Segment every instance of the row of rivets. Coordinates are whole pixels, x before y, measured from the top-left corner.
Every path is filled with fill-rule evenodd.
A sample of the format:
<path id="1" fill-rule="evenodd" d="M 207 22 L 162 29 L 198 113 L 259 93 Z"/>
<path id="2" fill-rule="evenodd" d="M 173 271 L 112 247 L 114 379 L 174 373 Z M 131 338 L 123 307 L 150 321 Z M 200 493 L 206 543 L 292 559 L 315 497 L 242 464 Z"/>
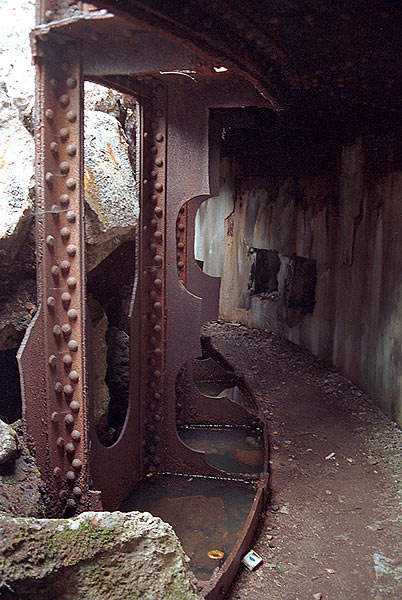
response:
<path id="1" fill-rule="evenodd" d="M 186 285 L 186 274 L 185 270 L 186 260 L 186 232 L 187 210 L 187 206 L 180 207 L 179 214 L 177 219 L 176 228 L 176 239 L 177 261 L 177 267 L 179 272 L 179 276 L 182 282 Z"/>
<path id="2" fill-rule="evenodd" d="M 148 371 L 145 392 L 150 399 L 147 404 L 150 414 L 145 424 L 146 431 L 143 446 L 146 453 L 144 464 L 149 472 L 154 472 L 161 459 L 155 456 L 157 442 L 160 438 L 155 435 L 156 427 L 162 420 L 160 403 L 162 396 L 160 389 L 162 372 L 163 314 L 163 279 L 161 270 L 164 264 L 164 258 L 160 246 L 163 240 L 164 224 L 164 210 L 165 166 L 163 141 L 164 136 L 160 129 L 161 119 L 163 115 L 162 109 L 158 107 L 159 99 L 156 95 L 151 98 L 152 112 L 152 119 L 150 123 L 150 133 L 144 132 L 144 142 L 148 145 L 149 167 L 149 175 L 143 185 L 148 187 L 149 211 L 144 217 L 144 245 L 149 251 L 150 260 L 145 262 L 152 265 L 152 278 L 147 277 L 146 293 L 144 300 L 148 308 L 144 315 L 146 326 L 145 335 L 148 341 L 149 354 L 146 363 Z"/>
<path id="3" fill-rule="evenodd" d="M 74 360 L 73 355 L 79 351 L 79 343 L 73 336 L 73 329 L 78 320 L 79 314 L 74 305 L 77 278 L 69 274 L 73 266 L 73 260 L 79 250 L 76 244 L 69 241 L 76 234 L 75 225 L 78 215 L 69 208 L 71 199 L 69 195 L 77 190 L 77 180 L 71 175 L 72 167 L 71 161 L 77 154 L 77 145 L 70 138 L 75 130 L 69 128 L 77 123 L 78 115 L 71 106 L 73 99 L 69 91 L 77 88 L 77 78 L 63 75 L 60 79 L 50 80 L 50 86 L 55 92 L 55 104 L 45 109 L 45 117 L 49 127 L 52 140 L 48 146 L 53 166 L 45 174 L 45 181 L 48 189 L 48 193 L 55 196 L 56 203 L 50 206 L 56 233 L 51 233 L 44 238 L 53 263 L 50 267 L 50 274 L 59 289 L 62 283 L 67 287 L 61 292 L 59 298 L 51 293 L 46 300 L 50 317 L 53 321 L 52 330 L 57 352 L 49 355 L 48 362 L 52 373 L 55 398 L 60 407 L 51 413 L 50 419 L 58 435 L 55 439 L 63 463 L 63 454 L 72 466 L 65 471 L 64 479 L 68 485 L 75 483 L 83 462 L 75 455 L 82 438 L 76 421 L 80 408 L 80 402 L 74 398 L 75 386 L 79 384 L 80 378 L 78 370 L 73 368 Z M 59 495 L 69 508 L 75 508 L 82 493 L 82 488 L 76 485 L 70 492 L 61 489 Z M 70 125 L 57 128 L 57 117 L 61 106 L 65 120 Z M 63 485 L 63 470 L 59 465 L 53 468 L 54 477 Z M 67 74 L 71 66 L 66 61 L 62 63 L 62 72 Z M 63 398 L 67 404 L 67 413 L 62 407 L 60 403 Z M 61 186 L 65 188 L 57 197 L 56 193 Z M 65 253 L 65 257 L 57 257 L 58 252 Z M 69 320 L 63 323 L 62 314 Z M 64 425 L 64 434 L 59 428 Z M 58 363 L 62 370 L 57 372 Z M 58 224 L 65 219 L 65 224 Z M 62 90 L 63 85 L 67 93 Z"/>

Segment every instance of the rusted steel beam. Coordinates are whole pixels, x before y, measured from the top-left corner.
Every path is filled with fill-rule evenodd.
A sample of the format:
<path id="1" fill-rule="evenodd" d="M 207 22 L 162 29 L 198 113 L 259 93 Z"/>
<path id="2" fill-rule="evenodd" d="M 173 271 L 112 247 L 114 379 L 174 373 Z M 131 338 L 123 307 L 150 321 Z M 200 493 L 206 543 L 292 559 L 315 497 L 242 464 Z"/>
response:
<path id="1" fill-rule="evenodd" d="M 83 200 L 82 79 L 79 43 L 74 41 L 61 45 L 38 42 L 37 75 L 37 119 L 36 123 L 37 189 L 36 199 L 39 313 L 26 338 L 19 355 L 24 387 L 24 414 L 28 440 L 34 440 L 36 458 L 51 499 L 51 514 L 59 514 L 65 511 L 86 510 L 91 504 L 87 464 L 88 444 L 88 423 L 85 298 L 85 267 L 83 217 Z M 38 338 L 41 342 L 40 352 L 37 346 Z"/>
<path id="2" fill-rule="evenodd" d="M 179 439 L 178 427 L 182 423 L 224 426 L 258 426 L 258 415 L 223 398 L 217 402 L 200 394 L 191 380 L 191 363 L 200 353 L 200 325 L 217 315 L 218 280 L 203 273 L 194 262 L 194 218 L 200 203 L 212 195 L 217 196 L 219 131 L 210 126 L 210 107 L 255 106 L 264 102 L 249 83 L 232 75 L 207 78 L 202 68 L 198 79 L 175 73 L 132 76 L 106 73 L 95 78 L 137 98 L 141 107 L 140 217 L 136 271 L 131 312 L 130 347 L 130 394 L 127 418 L 119 438 L 111 448 L 102 446 L 96 436 L 89 399 L 88 348 L 85 313 L 85 238 L 83 222 L 83 133 L 82 102 L 83 78 L 95 76 L 82 70 L 83 42 L 87 53 L 91 51 L 87 27 L 92 28 L 93 49 L 100 51 L 99 36 L 116 26 L 114 19 L 87 8 L 83 17 L 71 14 L 70 3 L 53 3 L 57 14 L 65 19 L 36 27 L 33 37 L 37 69 L 37 234 L 39 311 L 25 339 L 19 357 L 24 395 L 24 418 L 26 434 L 48 486 L 52 515 L 102 507 L 97 489 L 101 490 L 104 509 L 116 509 L 142 478 L 153 473 L 191 474 L 206 477 L 222 477 L 222 472 L 204 462 L 203 452 L 192 450 Z M 253 474 L 235 476 L 256 489 L 255 502 L 235 548 L 223 567 L 204 588 L 206 598 L 222 598 L 254 531 L 266 488 L 267 456 L 259 482 Z M 177 379 L 184 367 L 190 375 L 189 393 L 182 414 L 177 413 Z M 155 70 L 155 55 L 148 66 Z M 50 4 L 41 3 L 42 13 Z"/>

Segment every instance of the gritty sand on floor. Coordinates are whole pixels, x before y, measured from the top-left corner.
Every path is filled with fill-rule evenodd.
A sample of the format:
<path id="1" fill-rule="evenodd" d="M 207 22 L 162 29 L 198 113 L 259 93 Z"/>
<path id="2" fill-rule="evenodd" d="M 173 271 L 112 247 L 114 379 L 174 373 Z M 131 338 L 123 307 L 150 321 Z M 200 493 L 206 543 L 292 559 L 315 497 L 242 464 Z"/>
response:
<path id="1" fill-rule="evenodd" d="M 319 600 L 381 600 L 402 598 L 402 439 L 401 430 L 372 404 L 365 394 L 335 370 L 319 361 L 308 352 L 268 332 L 227 323 L 214 323 L 205 327 L 203 333 L 211 336 L 212 343 L 244 378 L 260 406 L 267 421 L 270 444 L 270 502 L 261 518 L 259 530 L 252 548 L 263 557 L 263 564 L 255 571 L 249 573 L 243 566 L 227 595 L 226 600 Z"/>

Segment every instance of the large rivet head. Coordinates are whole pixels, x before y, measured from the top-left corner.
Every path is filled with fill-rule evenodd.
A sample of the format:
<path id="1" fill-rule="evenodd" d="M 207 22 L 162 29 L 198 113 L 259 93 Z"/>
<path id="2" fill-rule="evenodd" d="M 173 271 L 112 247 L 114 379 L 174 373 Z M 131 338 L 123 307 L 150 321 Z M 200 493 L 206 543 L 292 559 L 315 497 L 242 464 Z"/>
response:
<path id="1" fill-rule="evenodd" d="M 71 432 L 71 436 L 74 441 L 79 442 L 81 439 L 81 435 L 80 431 L 76 430 L 74 430 Z"/>
<path id="2" fill-rule="evenodd" d="M 74 418 L 72 414 L 66 414 L 64 420 L 67 426 L 68 425 L 72 425 L 74 422 Z"/>
<path id="3" fill-rule="evenodd" d="M 69 110 L 66 115 L 67 120 L 72 123 L 74 123 L 77 119 L 77 115 L 74 110 Z"/>
<path id="4" fill-rule="evenodd" d="M 74 212 L 72 211 L 68 211 L 66 214 L 66 218 L 68 222 L 72 223 L 75 222 L 76 218 L 76 216 Z"/>
<path id="5" fill-rule="evenodd" d="M 57 358 L 54 354 L 50 355 L 48 359 L 48 363 L 50 367 L 55 367 L 57 363 Z"/>
<path id="6" fill-rule="evenodd" d="M 71 301 L 71 296 L 68 292 L 64 292 L 61 296 L 61 301 L 62 299 L 63 304 L 69 304 Z"/>
<path id="7" fill-rule="evenodd" d="M 51 420 L 53 423 L 57 423 L 59 420 L 59 414 L 56 412 L 52 412 L 51 416 Z"/>
<path id="8" fill-rule="evenodd" d="M 79 459 L 73 459 L 72 464 L 73 468 L 77 469 L 81 469 L 82 467 L 82 461 Z"/>
<path id="9" fill-rule="evenodd" d="M 49 146 L 51 151 L 53 154 L 57 154 L 58 152 L 58 146 L 57 142 L 52 141 Z"/>
<path id="10" fill-rule="evenodd" d="M 73 510 L 75 509 L 77 505 L 76 501 L 72 498 L 69 498 L 66 503 L 66 505 L 69 509 Z"/>
<path id="11" fill-rule="evenodd" d="M 64 448 L 64 441 L 63 437 L 59 436 L 61 437 L 58 437 L 56 441 L 56 445 L 60 448 Z"/>
<path id="12" fill-rule="evenodd" d="M 77 251 L 77 247 L 73 244 L 67 246 L 67 254 L 72 257 L 74 257 Z"/>
<path id="13" fill-rule="evenodd" d="M 79 412 L 79 410 L 80 406 L 78 401 L 74 400 L 72 402 L 71 400 L 70 406 L 69 404 L 71 410 L 74 412 Z"/>
<path id="14" fill-rule="evenodd" d="M 68 323 L 64 323 L 61 328 L 64 335 L 68 335 L 71 334 L 72 329 L 70 324 Z"/>
<path id="15" fill-rule="evenodd" d="M 76 150 L 77 152 L 76 146 L 73 144 L 69 144 L 66 149 L 67 154 L 71 157 L 74 157 L 76 154 Z"/>
<path id="16" fill-rule="evenodd" d="M 68 342 L 68 346 L 70 350 L 70 351 L 75 352 L 78 350 L 78 342 L 75 340 L 71 340 Z"/>
<path id="17" fill-rule="evenodd" d="M 77 81 L 75 78 L 71 77 L 66 80 L 66 86 L 70 89 L 74 89 L 77 85 Z"/>
<path id="18" fill-rule="evenodd" d="M 45 180 L 48 186 L 50 187 L 53 185 L 54 181 L 54 176 L 51 172 L 47 172 L 45 175 Z"/>
<path id="19" fill-rule="evenodd" d="M 76 310 L 74 309 L 69 309 L 67 313 L 68 318 L 73 321 L 77 320 L 78 316 L 78 314 Z"/>
<path id="20" fill-rule="evenodd" d="M 77 383 L 79 379 L 79 375 L 77 371 L 71 371 L 69 374 L 69 378 L 73 383 Z"/>
<path id="21" fill-rule="evenodd" d="M 75 451 L 75 447 L 73 443 L 72 442 L 68 442 L 65 447 L 66 452 L 70 453 L 74 453 Z"/>
<path id="22" fill-rule="evenodd" d="M 53 249 L 54 247 L 55 240 L 54 236 L 50 235 L 48 235 L 45 240 L 46 244 L 49 249 Z"/>
<path id="23" fill-rule="evenodd" d="M 60 325 L 56 324 L 53 328 L 53 335 L 56 337 L 60 337 L 62 332 Z"/>
<path id="24" fill-rule="evenodd" d="M 155 190 L 160 193 L 161 192 L 163 191 L 163 185 L 160 183 L 156 183 L 155 186 Z"/>
<path id="25" fill-rule="evenodd" d="M 70 190 L 75 190 L 76 186 L 76 181 L 74 179 L 70 178 L 66 180 L 66 187 Z"/>
<path id="26" fill-rule="evenodd" d="M 71 355 L 67 354 L 63 356 L 63 362 L 66 367 L 70 367 L 71 366 L 73 361 Z"/>
<path id="27" fill-rule="evenodd" d="M 159 133 L 155 135 L 155 140 L 160 143 L 161 142 L 162 142 L 164 138 L 162 134 L 160 133 Z"/>
<path id="28" fill-rule="evenodd" d="M 46 109 L 45 111 L 45 115 L 46 119 L 50 122 L 52 121 L 54 117 L 54 113 L 52 109 Z"/>
<path id="29" fill-rule="evenodd" d="M 75 277 L 69 277 L 67 280 L 67 284 L 69 288 L 74 289 L 76 288 L 77 282 Z"/>
<path id="30" fill-rule="evenodd" d="M 59 274 L 59 267 L 57 265 L 53 265 L 51 268 L 51 273 L 54 278 L 58 278 Z"/>
<path id="31" fill-rule="evenodd" d="M 82 493 L 82 491 L 80 487 L 76 486 L 73 489 L 73 493 L 75 497 L 81 497 Z"/>
<path id="32" fill-rule="evenodd" d="M 66 94 L 62 94 L 59 98 L 60 105 L 64 108 L 65 108 L 69 105 L 70 101 L 70 99 L 68 95 Z"/>
<path id="33" fill-rule="evenodd" d="M 68 384 L 64 386 L 63 390 L 65 395 L 67 396 L 71 396 L 73 393 L 73 387 L 69 384 Z"/>
<path id="34" fill-rule="evenodd" d="M 55 467 L 53 470 L 53 474 L 56 478 L 60 478 L 62 472 L 60 467 Z"/>
<path id="35" fill-rule="evenodd" d="M 71 482 L 75 481 L 76 477 L 74 471 L 68 471 L 66 474 L 66 476 L 67 480 Z"/>
<path id="36" fill-rule="evenodd" d="M 156 255 L 155 254 L 154 259 L 155 264 L 160 265 L 162 264 L 162 257 L 160 255 Z"/>
<path id="37" fill-rule="evenodd" d="M 53 296 L 49 296 L 46 302 L 48 307 L 50 308 L 54 308 L 56 304 L 56 300 Z"/>
<path id="38" fill-rule="evenodd" d="M 65 227 L 62 227 L 60 230 L 60 234 L 63 239 L 65 240 L 69 239 L 71 233 L 69 228 Z"/>
<path id="39" fill-rule="evenodd" d="M 66 141 L 68 138 L 70 133 L 68 128 L 61 128 L 59 132 L 60 137 L 62 141 Z"/>
<path id="40" fill-rule="evenodd" d="M 69 170 L 70 170 L 70 166 L 68 162 L 66 161 L 62 161 L 59 166 L 60 170 L 60 172 L 64 175 L 68 174 Z"/>
<path id="41" fill-rule="evenodd" d="M 66 194 L 62 194 L 60 197 L 60 204 L 64 207 L 68 206 L 70 201 L 69 196 Z"/>
<path id="42" fill-rule="evenodd" d="M 67 261 L 61 261 L 60 266 L 63 272 L 63 273 L 67 273 L 69 271 L 70 267 L 70 263 Z"/>

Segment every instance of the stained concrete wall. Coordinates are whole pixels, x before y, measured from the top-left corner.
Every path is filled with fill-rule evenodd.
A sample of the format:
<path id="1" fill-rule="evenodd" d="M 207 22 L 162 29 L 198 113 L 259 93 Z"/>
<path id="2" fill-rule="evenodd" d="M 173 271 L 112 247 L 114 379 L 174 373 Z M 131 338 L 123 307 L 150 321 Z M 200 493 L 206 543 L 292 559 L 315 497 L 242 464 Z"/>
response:
<path id="1" fill-rule="evenodd" d="M 194 255 L 197 260 L 203 262 L 203 271 L 212 276 L 220 277 L 223 269 L 223 255 L 222 248 L 225 237 L 225 220 L 233 210 L 235 195 L 234 179 L 235 169 L 234 161 L 230 160 L 224 160 L 221 165 L 220 174 L 219 197 L 206 200 L 197 211 L 195 223 L 195 240 Z"/>
<path id="2" fill-rule="evenodd" d="M 225 219 L 225 232 L 222 249 L 222 275 L 220 306 L 221 316 L 247 325 L 272 329 L 288 339 L 309 349 L 316 355 L 330 362 L 354 382 L 370 394 L 386 413 L 402 424 L 402 170 L 394 164 L 398 146 L 390 139 L 358 139 L 354 144 L 339 148 L 336 162 L 325 173 L 255 177 L 237 173 L 236 169 L 224 167 L 227 174 L 226 188 L 231 185 L 235 196 L 234 211 Z M 315 260 L 316 274 L 315 304 L 310 311 L 287 306 L 285 299 L 291 264 L 296 256 Z M 278 276 L 278 293 L 253 295 L 250 277 L 254 248 L 277 250 L 281 265 Z"/>

